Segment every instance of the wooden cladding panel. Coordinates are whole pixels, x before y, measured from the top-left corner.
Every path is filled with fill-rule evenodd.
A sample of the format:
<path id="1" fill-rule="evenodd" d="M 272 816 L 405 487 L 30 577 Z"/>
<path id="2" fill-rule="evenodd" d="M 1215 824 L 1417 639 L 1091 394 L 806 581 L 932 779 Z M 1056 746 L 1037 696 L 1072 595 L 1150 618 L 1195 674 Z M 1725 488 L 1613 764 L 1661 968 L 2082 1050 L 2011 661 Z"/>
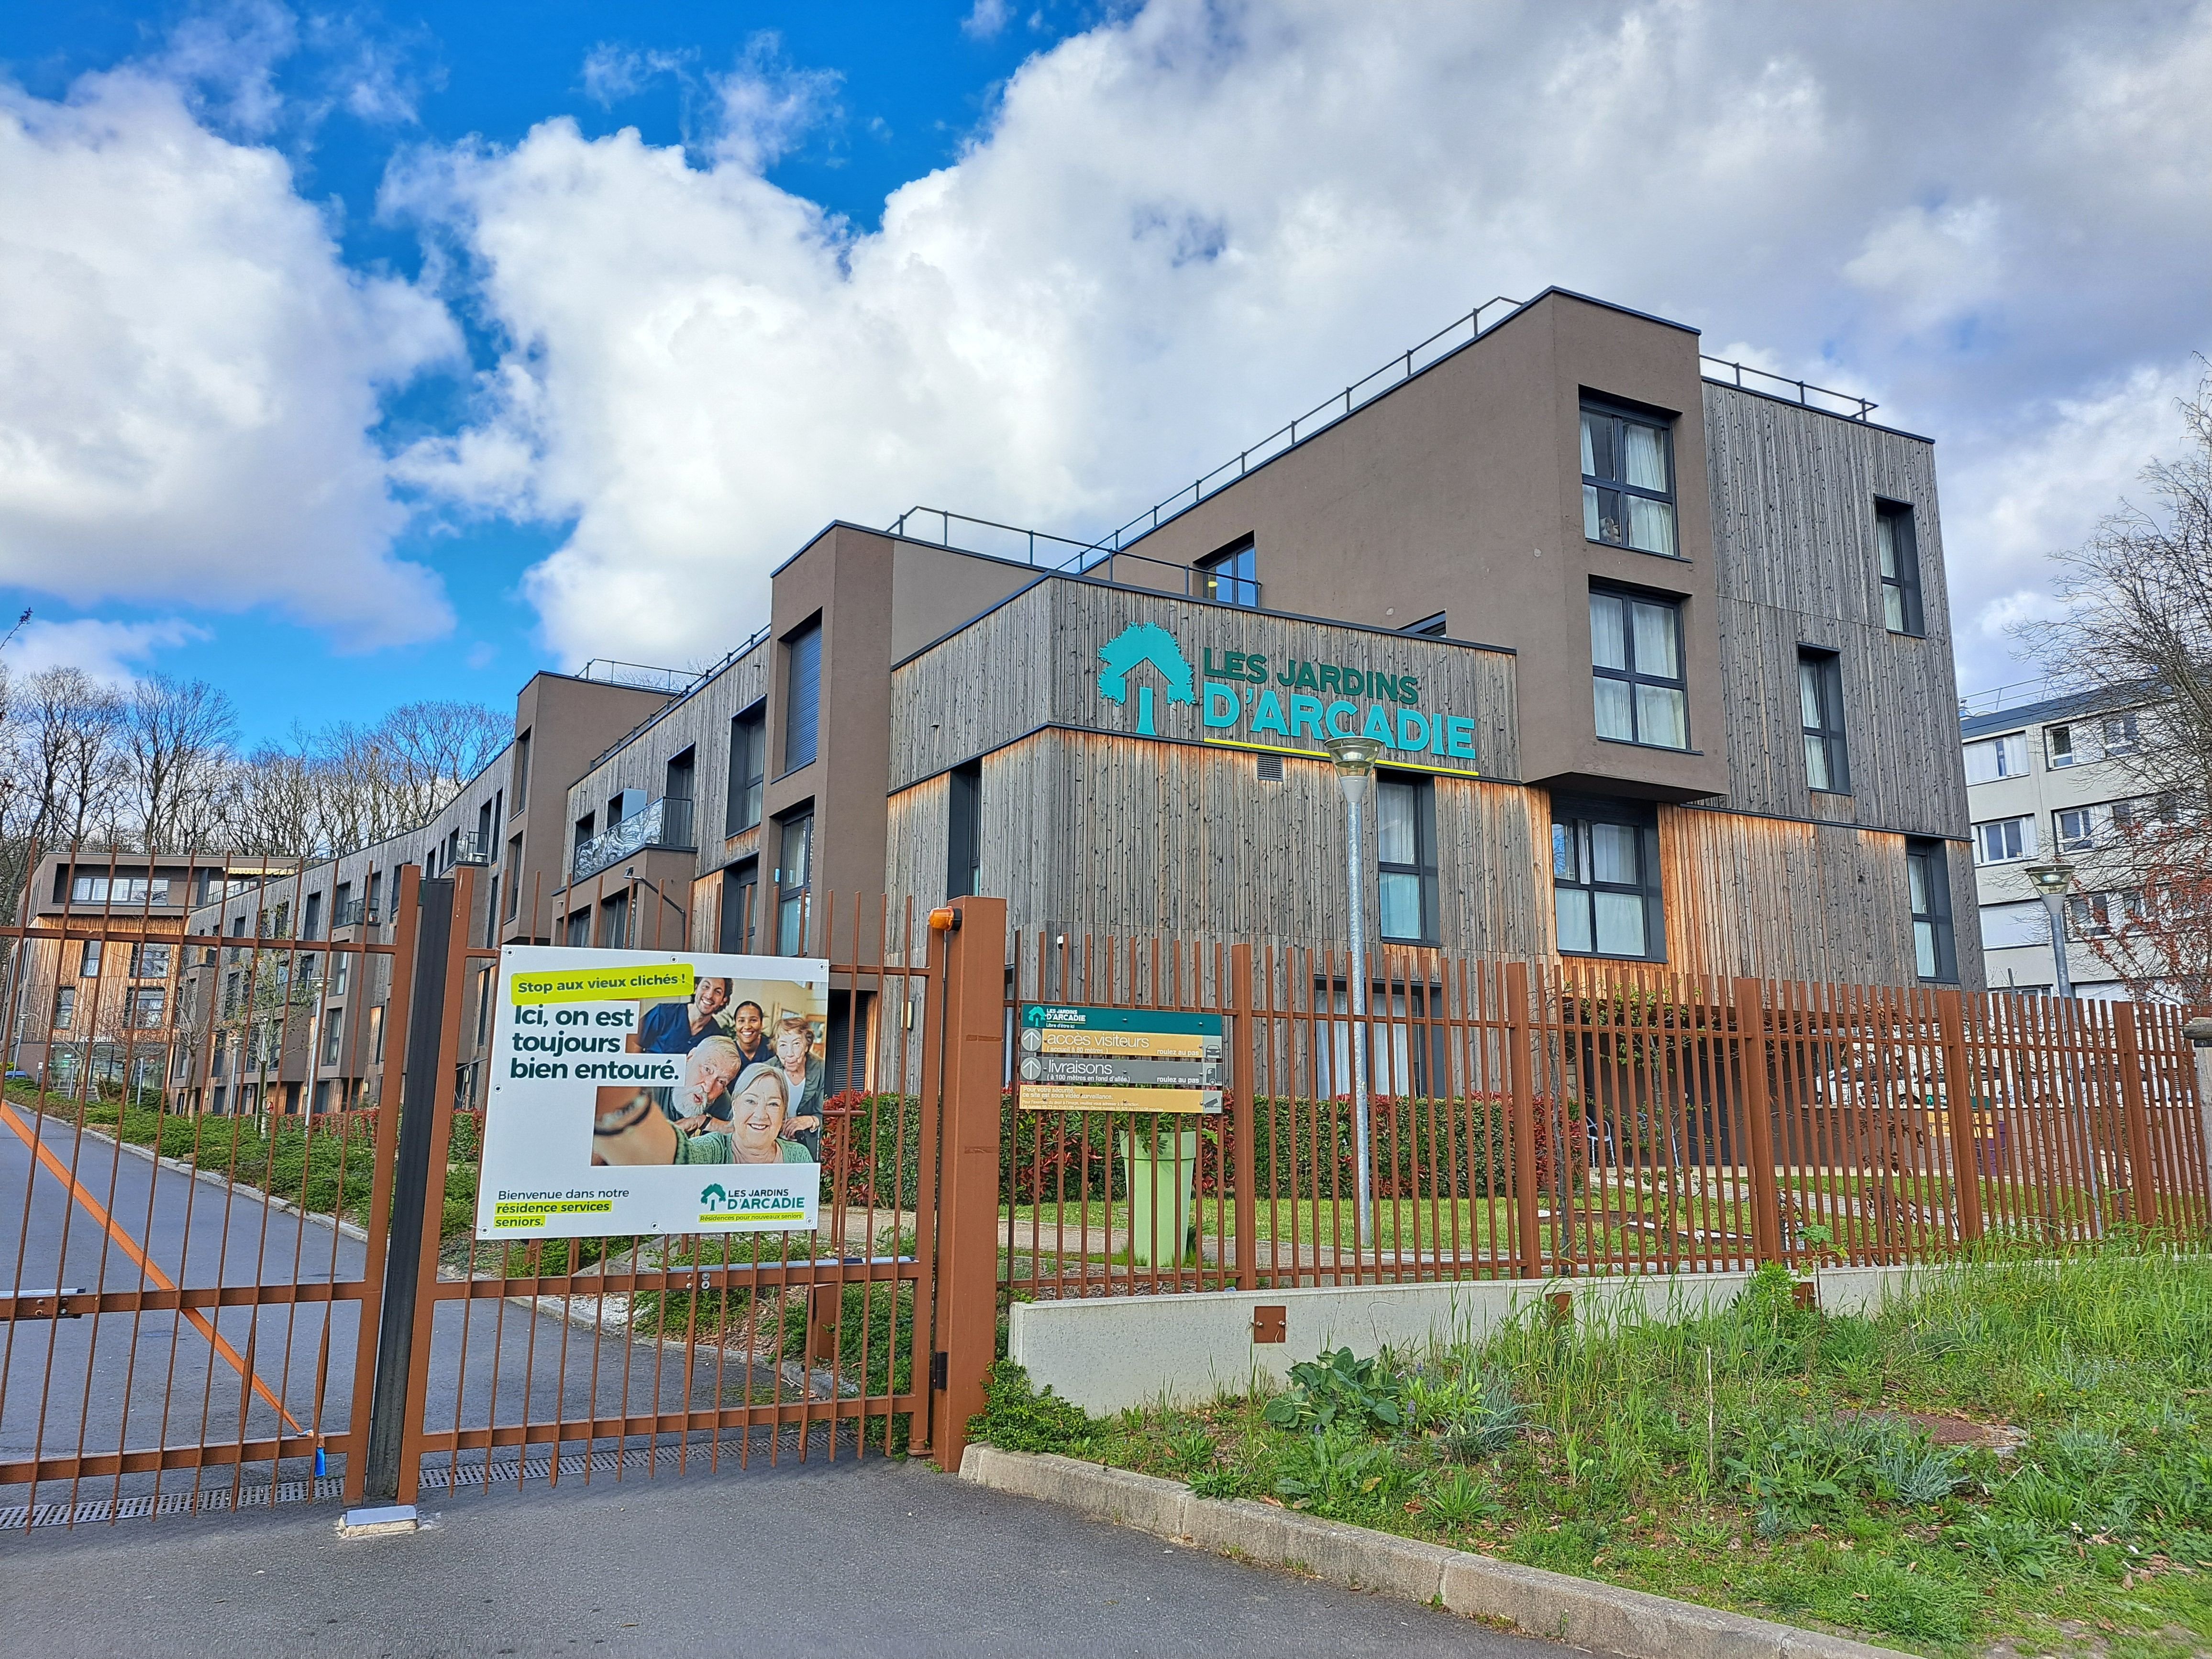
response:
<path id="1" fill-rule="evenodd" d="M 1689 974 L 1907 986 L 1917 984 L 1904 836 L 1838 824 L 1817 824 L 1678 807 L 1659 813 L 1670 969 Z M 1971 989 L 1982 983 L 1980 952 L 1971 908 L 1959 911 L 1962 891 L 1971 907 L 1971 874 L 1961 890 L 1958 857 L 1950 860 L 1955 916 L 1966 917 L 1959 939 L 1960 981 Z"/>
<path id="2" fill-rule="evenodd" d="M 1052 730 L 993 752 L 982 763 L 983 890 L 1006 897 L 1012 926 L 1066 933 L 1170 933 L 1306 944 L 1346 938 L 1345 805 L 1332 769 L 1320 763 L 1286 759 L 1281 783 L 1260 783 L 1254 754 Z M 1541 795 L 1516 787 L 1437 777 L 1434 786 L 1439 861 L 1439 927 L 1443 949 L 1465 953 L 1540 953 L 1547 949 L 1548 883 L 1537 860 L 1545 830 Z M 941 778 L 892 796 L 890 890 L 942 896 L 948 797 Z"/>
<path id="3" fill-rule="evenodd" d="M 1160 737 L 1198 742 L 1206 735 L 1200 703 L 1170 702 L 1164 683 L 1149 667 L 1134 670 L 1127 703 L 1110 703 L 1098 693 L 1099 648 L 1133 623 L 1152 622 L 1165 629 L 1188 655 L 1199 695 L 1208 651 L 1218 662 L 1231 651 L 1265 653 L 1277 696 L 1286 701 L 1290 691 L 1273 681 L 1272 673 L 1297 658 L 1419 678 L 1419 711 L 1474 718 L 1479 769 L 1486 775 L 1513 777 L 1519 768 L 1513 656 L 1411 636 L 1314 623 L 1067 579 L 1051 579 L 1032 587 L 893 672 L 890 787 L 896 789 L 991 750 L 1048 724 L 1133 732 L 1138 719 L 1138 686 L 1153 686 L 1155 729 Z"/>
<path id="4" fill-rule="evenodd" d="M 1708 464 L 1712 493 L 1717 624 L 1726 699 L 1731 806 L 1788 817 L 1832 817 L 1924 835 L 1963 836 L 1967 816 L 1931 446 L 1923 441 L 1708 383 L 1705 389 Z M 1848 803 L 1812 796 L 1805 781 L 1796 676 L 1801 643 L 1838 653 L 1854 791 Z M 1884 627 L 1875 526 L 1877 497 L 1912 507 L 1927 637 L 1893 635 Z"/>

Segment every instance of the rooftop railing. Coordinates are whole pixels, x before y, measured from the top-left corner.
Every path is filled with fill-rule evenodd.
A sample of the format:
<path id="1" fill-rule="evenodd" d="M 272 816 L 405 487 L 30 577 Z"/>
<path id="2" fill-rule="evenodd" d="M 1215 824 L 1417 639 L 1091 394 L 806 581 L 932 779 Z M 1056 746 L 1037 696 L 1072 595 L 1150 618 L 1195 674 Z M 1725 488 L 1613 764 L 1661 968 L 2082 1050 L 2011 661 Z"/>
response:
<path id="1" fill-rule="evenodd" d="M 765 623 L 741 644 L 713 665 L 689 674 L 687 684 L 672 692 L 669 702 L 650 714 L 594 759 L 592 770 L 604 763 L 688 699 L 690 695 L 708 684 L 768 638 L 771 627 Z"/>
<path id="2" fill-rule="evenodd" d="M 1703 378 L 1718 384 L 1733 384 L 1741 389 L 1764 392 L 1762 386 L 1746 384 L 1746 375 L 1793 391 L 1800 405 L 1862 422 L 1867 421 L 1879 404 L 1858 396 L 1814 385 L 1741 362 L 1700 354 L 1700 364 L 1729 372 L 1725 375 L 1707 372 Z M 1837 405 L 1852 405 L 1850 410 L 1812 401 L 1816 398 L 1832 400 Z M 1781 395 L 1768 392 L 1764 395 Z"/>

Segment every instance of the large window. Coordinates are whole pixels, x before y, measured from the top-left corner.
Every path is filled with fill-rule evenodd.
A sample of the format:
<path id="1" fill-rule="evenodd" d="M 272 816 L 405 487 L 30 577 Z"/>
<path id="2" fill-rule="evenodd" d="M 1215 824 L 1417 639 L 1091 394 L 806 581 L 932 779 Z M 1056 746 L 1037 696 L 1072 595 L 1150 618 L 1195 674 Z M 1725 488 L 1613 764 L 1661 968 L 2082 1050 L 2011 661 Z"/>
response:
<path id="1" fill-rule="evenodd" d="M 1197 596 L 1237 606 L 1255 607 L 1259 605 L 1259 586 L 1256 576 L 1256 551 L 1253 538 L 1248 537 L 1197 562 L 1195 568 L 1200 578 Z"/>
<path id="2" fill-rule="evenodd" d="M 811 881 L 811 848 L 814 819 L 811 807 L 782 821 L 777 877 L 776 952 L 784 955 L 799 955 L 805 945 L 806 898 Z"/>
<path id="3" fill-rule="evenodd" d="M 166 979 L 170 974 L 173 959 L 172 946 L 167 945 L 134 944 L 130 948 L 129 974 L 132 979 Z"/>
<path id="4" fill-rule="evenodd" d="M 2061 809 L 2054 813 L 2055 840 L 2061 852 L 2078 852 L 2094 850 L 2098 842 L 2098 819 L 2093 808 Z"/>
<path id="5" fill-rule="evenodd" d="M 1850 793 L 1839 659 L 1833 652 L 1801 650 L 1797 665 L 1804 750 L 1808 786 L 1814 791 L 1846 794 Z"/>
<path id="6" fill-rule="evenodd" d="M 1656 819 L 1650 809 L 1620 802 L 1577 802 L 1563 797 L 1554 799 L 1553 871 L 1557 945 L 1561 953 L 1650 960 L 1664 959 L 1665 950 Z"/>
<path id="7" fill-rule="evenodd" d="M 166 1000 L 164 990 L 155 986 L 136 988 L 132 994 L 131 1014 L 132 1025 L 142 1030 L 161 1026 Z"/>
<path id="8" fill-rule="evenodd" d="M 2023 816 L 1973 824 L 1972 828 L 1977 863 L 1985 865 L 2021 860 L 2035 856 L 2037 850 L 2036 823 L 2033 816 Z"/>
<path id="9" fill-rule="evenodd" d="M 817 756 L 822 637 L 818 618 L 787 637 L 785 642 L 786 682 L 782 769 L 786 774 L 811 763 Z"/>
<path id="10" fill-rule="evenodd" d="M 601 902 L 600 944 L 603 948 L 624 949 L 629 946 L 629 893 L 625 890 L 605 899 Z"/>
<path id="11" fill-rule="evenodd" d="M 764 708 L 758 706 L 732 719 L 730 732 L 728 780 L 725 834 L 732 836 L 758 825 L 762 817 L 765 763 Z"/>
<path id="12" fill-rule="evenodd" d="M 1878 501 L 1876 504 L 1876 533 L 1885 625 L 1891 632 L 1920 636 L 1924 631 L 1917 544 L 1911 508 L 1901 504 Z"/>
<path id="13" fill-rule="evenodd" d="M 54 1030 L 65 1030 L 72 1028 L 77 988 L 64 985 L 56 991 L 52 1024 Z"/>
<path id="14" fill-rule="evenodd" d="M 1599 737 L 1653 746 L 1683 750 L 1688 746 L 1686 690 L 1682 671 L 1679 606 L 1672 601 L 1596 589 L 1589 595 L 1596 732 Z"/>
<path id="15" fill-rule="evenodd" d="M 2027 775 L 2030 769 L 2029 750 L 2025 732 L 1966 743 L 1964 746 L 1966 776 L 1968 784 L 1984 783 L 2003 778 Z"/>
<path id="16" fill-rule="evenodd" d="M 979 893 L 981 856 L 981 767 L 978 761 L 954 768 L 949 777 L 947 898 L 955 898 Z"/>
<path id="17" fill-rule="evenodd" d="M 1437 943 L 1437 870 L 1432 783 L 1427 778 L 1385 775 L 1377 778 L 1377 856 L 1381 937 L 1389 941 L 1422 944 Z"/>
<path id="18" fill-rule="evenodd" d="M 1677 556 L 1670 436 L 1665 423 L 1591 404 L 1581 410 L 1581 456 L 1585 537 L 1590 540 L 1668 556 Z"/>
<path id="19" fill-rule="evenodd" d="M 1938 840 L 1907 839 L 1906 843 L 1908 882 L 1917 975 L 1923 981 L 1948 983 L 1958 980 L 1948 886 L 1948 863 L 1944 844 Z"/>
<path id="20" fill-rule="evenodd" d="M 88 904 L 144 906 L 148 904 L 164 905 L 170 903 L 170 879 L 164 878 L 92 876 L 75 876 L 71 885 L 70 902 L 74 904 Z"/>

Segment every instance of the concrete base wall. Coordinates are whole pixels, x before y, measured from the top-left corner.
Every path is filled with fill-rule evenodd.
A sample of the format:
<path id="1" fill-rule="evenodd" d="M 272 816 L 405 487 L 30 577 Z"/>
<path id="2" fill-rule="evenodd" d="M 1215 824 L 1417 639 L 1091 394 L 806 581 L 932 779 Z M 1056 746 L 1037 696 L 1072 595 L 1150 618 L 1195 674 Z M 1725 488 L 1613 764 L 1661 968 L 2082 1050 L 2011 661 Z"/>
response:
<path id="1" fill-rule="evenodd" d="M 1095 1413 L 1161 1402 L 1189 1406 L 1287 1381 L 1290 1365 L 1345 1346 L 1364 1356 L 1387 1346 L 1402 1352 L 1477 1339 L 1553 1291 L 1569 1293 L 1574 1319 L 1603 1321 L 1630 1309 L 1661 1318 L 1693 1317 L 1729 1303 L 1740 1294 L 1751 1275 L 1734 1273 L 1225 1291 L 1017 1304 L 1011 1309 L 1009 1353 L 1040 1390 L 1046 1387 Z M 1913 1270 L 1903 1267 L 1821 1268 L 1813 1274 L 1820 1306 L 1833 1314 L 1867 1311 L 1904 1287 Z M 1252 1340 L 1255 1308 L 1284 1308 L 1286 1340 L 1262 1345 Z"/>

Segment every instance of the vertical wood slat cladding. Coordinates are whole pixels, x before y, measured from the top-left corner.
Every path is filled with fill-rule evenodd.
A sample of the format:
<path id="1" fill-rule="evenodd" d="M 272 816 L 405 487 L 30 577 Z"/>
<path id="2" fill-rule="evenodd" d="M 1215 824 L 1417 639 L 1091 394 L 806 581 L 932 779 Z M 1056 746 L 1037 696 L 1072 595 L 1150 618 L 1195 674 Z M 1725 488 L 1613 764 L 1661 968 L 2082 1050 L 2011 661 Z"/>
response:
<path id="1" fill-rule="evenodd" d="M 1100 647 L 1135 622 L 1152 622 L 1164 628 L 1190 657 L 1196 691 L 1205 678 L 1205 653 L 1262 652 L 1268 658 L 1271 686 L 1286 702 L 1289 690 L 1273 681 L 1273 672 L 1296 658 L 1332 661 L 1388 674 L 1419 676 L 1418 710 L 1474 718 L 1479 769 L 1487 776 L 1516 776 L 1519 754 L 1512 654 L 1138 592 L 1069 579 L 1049 579 L 1023 592 L 965 630 L 894 671 L 890 785 L 894 790 L 1012 741 L 1046 723 L 1115 731 L 1133 729 L 1137 717 L 1135 683 L 1125 706 L 1106 702 L 1097 690 Z M 1147 670 L 1138 682 L 1154 684 L 1154 724 L 1160 736 L 1197 742 L 1206 736 L 1200 704 L 1171 703 Z"/>
<path id="2" fill-rule="evenodd" d="M 1929 836 L 1964 836 L 1967 817 L 1932 453 L 1926 442 L 1708 382 L 1705 388 L 1706 446 L 1713 502 L 1717 625 L 1728 707 L 1729 806 L 1794 817 L 1831 817 Z M 1798 741 L 1797 647 L 1804 643 L 1838 653 L 1853 793 L 1848 799 L 1810 794 Z M 1912 507 L 1927 637 L 1893 635 L 1883 624 L 1875 507 L 1877 496 Z"/>
<path id="3" fill-rule="evenodd" d="M 1007 897 L 1011 926 L 1077 933 L 1166 932 L 1281 942 L 1343 941 L 1349 930 L 1340 878 L 1346 855 L 1344 803 L 1333 771 L 1323 763 L 1286 759 L 1281 784 L 1260 784 L 1253 754 L 1051 730 L 992 752 L 982 763 L 983 890 Z M 1537 855 L 1548 834 L 1540 794 L 1514 786 L 1436 779 L 1441 945 L 1449 952 L 1540 954 L 1548 950 L 1548 894 Z M 892 890 L 942 897 L 948 792 L 941 776 L 892 796 Z"/>
<path id="4" fill-rule="evenodd" d="M 1670 969 L 1680 973 L 1859 984 L 1915 985 L 1917 981 L 1904 836 L 1836 824 L 1818 824 L 1677 807 L 1659 814 Z M 1980 988 L 1983 974 L 1977 929 L 1959 930 L 1960 982 L 1968 989 Z M 1950 859 L 1955 919 L 1960 901 L 1960 858 Z M 1971 903 L 1970 872 L 1965 901 Z"/>
<path id="5" fill-rule="evenodd" d="M 649 799 L 661 796 L 665 787 L 666 762 L 689 746 L 694 750 L 694 831 L 704 863 L 720 864 L 728 785 L 730 722 L 737 713 L 765 696 L 774 641 L 765 641 L 726 669 L 663 716 L 646 735 L 628 744 L 576 782 L 568 791 L 568 815 L 572 821 L 587 811 L 603 811 L 608 799 L 623 788 L 643 788 Z"/>

